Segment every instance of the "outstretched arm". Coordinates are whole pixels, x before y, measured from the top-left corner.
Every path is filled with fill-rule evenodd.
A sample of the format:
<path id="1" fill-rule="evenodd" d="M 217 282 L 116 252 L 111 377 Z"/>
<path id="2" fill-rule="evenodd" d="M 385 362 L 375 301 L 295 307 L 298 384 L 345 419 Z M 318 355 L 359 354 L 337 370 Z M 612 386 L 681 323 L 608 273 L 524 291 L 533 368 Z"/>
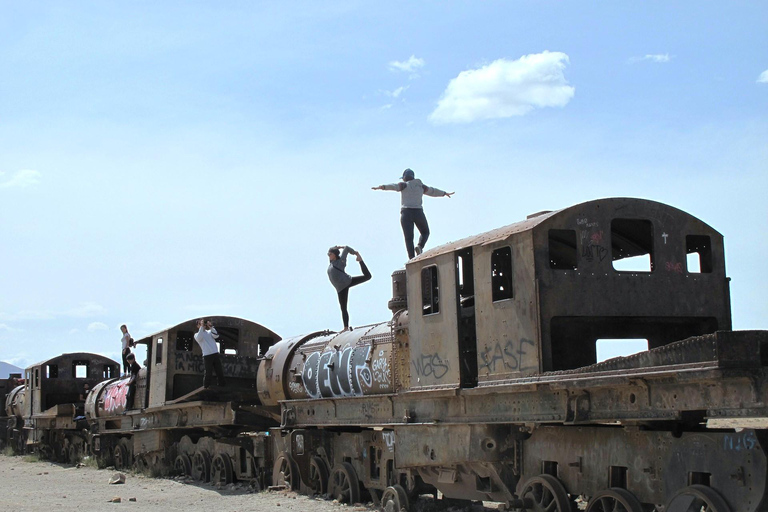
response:
<path id="1" fill-rule="evenodd" d="M 434 197 L 446 197 L 450 198 L 455 192 L 446 192 L 437 188 L 424 185 L 424 193 L 429 196 Z"/>
<path id="2" fill-rule="evenodd" d="M 377 190 L 398 191 L 402 191 L 405 187 L 405 183 L 403 182 L 399 182 L 401 183 L 388 184 L 384 185 L 380 185 L 376 187 L 372 187 L 372 190 Z"/>

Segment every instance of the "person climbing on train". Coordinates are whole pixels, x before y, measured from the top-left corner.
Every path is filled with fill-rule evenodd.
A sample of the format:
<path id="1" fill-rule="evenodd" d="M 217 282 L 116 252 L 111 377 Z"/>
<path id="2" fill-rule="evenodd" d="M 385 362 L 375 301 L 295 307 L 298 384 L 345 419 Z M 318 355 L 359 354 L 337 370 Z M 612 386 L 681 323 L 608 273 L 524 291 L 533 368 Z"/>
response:
<path id="1" fill-rule="evenodd" d="M 349 289 L 352 287 L 367 281 L 372 277 L 370 272 L 359 253 L 349 246 L 333 246 L 328 250 L 329 264 L 327 271 L 329 279 L 331 283 L 337 291 L 345 331 L 353 329 L 349 326 L 349 315 L 347 307 Z M 354 254 L 360 265 L 363 275 L 353 277 L 346 273 L 345 269 L 346 265 L 346 259 L 348 254 Z"/>
<path id="2" fill-rule="evenodd" d="M 226 384 L 220 356 L 215 340 L 219 337 L 210 320 L 201 319 L 197 320 L 198 332 L 194 334 L 194 338 L 200 346 L 202 350 L 204 363 L 204 372 L 203 387 L 206 388 L 210 387 L 214 372 L 216 373 L 218 386 L 224 387 Z"/>
<path id="3" fill-rule="evenodd" d="M 401 224 L 409 260 L 422 253 L 430 233 L 428 223 L 423 210 L 422 201 L 423 194 L 433 197 L 451 197 L 455 192 L 446 192 L 437 188 L 424 185 L 420 179 L 416 179 L 414 171 L 407 167 L 404 172 L 399 183 L 383 185 L 371 188 L 375 190 L 399 191 L 401 195 Z M 413 239 L 414 233 L 414 224 L 420 234 L 418 245 L 414 247 Z"/>
<path id="4" fill-rule="evenodd" d="M 135 361 L 135 355 L 129 352 L 126 358 L 128 365 L 128 369 L 127 373 L 130 377 L 128 383 L 128 390 L 126 396 L 126 402 L 125 411 L 133 409 L 136 383 L 141 366 Z"/>
<path id="5" fill-rule="evenodd" d="M 120 328 L 123 335 L 121 339 L 122 349 L 121 354 L 122 352 L 123 374 L 125 377 L 129 372 L 127 359 L 127 355 L 131 353 L 130 347 L 134 346 L 134 341 L 128 331 L 127 327 L 124 323 Z"/>

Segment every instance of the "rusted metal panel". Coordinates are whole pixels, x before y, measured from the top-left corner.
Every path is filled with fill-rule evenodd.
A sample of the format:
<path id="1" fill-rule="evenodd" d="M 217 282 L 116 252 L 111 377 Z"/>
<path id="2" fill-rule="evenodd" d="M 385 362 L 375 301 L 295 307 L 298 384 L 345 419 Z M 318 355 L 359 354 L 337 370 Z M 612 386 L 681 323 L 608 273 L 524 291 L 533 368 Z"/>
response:
<path id="1" fill-rule="evenodd" d="M 526 231 L 485 245 L 474 248 L 477 341 L 478 355 L 478 378 L 480 382 L 496 381 L 523 375 L 532 375 L 540 372 L 540 351 L 538 331 L 539 321 L 535 283 L 533 242 L 530 232 Z M 512 252 L 513 286 L 513 298 L 494 302 L 492 298 L 491 259 L 493 251 L 508 246 Z"/>
<path id="2" fill-rule="evenodd" d="M 410 306 L 409 322 L 411 367 L 411 389 L 430 387 L 447 387 L 458 386 L 460 382 L 460 365 L 458 347 L 457 305 L 455 300 L 456 278 L 454 255 L 449 252 L 427 260 L 423 259 L 419 261 L 411 260 L 406 269 L 409 285 L 408 290 L 408 302 Z M 424 315 L 422 269 L 435 266 L 438 274 L 439 312 Z"/>

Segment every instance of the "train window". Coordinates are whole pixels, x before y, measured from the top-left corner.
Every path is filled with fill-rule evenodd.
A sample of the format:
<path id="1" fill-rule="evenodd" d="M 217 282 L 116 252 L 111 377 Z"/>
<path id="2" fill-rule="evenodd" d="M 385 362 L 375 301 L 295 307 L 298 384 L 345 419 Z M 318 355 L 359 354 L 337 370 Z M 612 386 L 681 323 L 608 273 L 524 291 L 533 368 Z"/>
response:
<path id="1" fill-rule="evenodd" d="M 34 389 L 39 389 L 40 387 L 40 372 L 39 368 L 35 368 L 34 373 L 34 377 L 35 381 L 34 384 Z"/>
<path id="2" fill-rule="evenodd" d="M 194 344 L 194 339 L 192 331 L 177 331 L 176 336 L 176 351 L 192 351 Z"/>
<path id="3" fill-rule="evenodd" d="M 216 327 L 218 336 L 217 341 L 217 346 L 221 354 L 228 355 L 237 355 L 238 351 L 239 333 L 239 329 L 228 327 Z"/>
<path id="4" fill-rule="evenodd" d="M 600 362 L 617 357 L 624 357 L 648 350 L 649 346 L 647 339 L 598 339 L 596 342 L 596 362 Z"/>
<path id="5" fill-rule="evenodd" d="M 72 375 L 76 378 L 87 378 L 89 374 L 89 361 L 73 361 L 73 368 Z"/>
<path id="6" fill-rule="evenodd" d="M 577 270 L 577 245 L 576 230 L 549 229 L 549 252 L 550 268 L 564 270 Z"/>
<path id="7" fill-rule="evenodd" d="M 492 298 L 493 302 L 509 299 L 513 298 L 512 275 L 512 256 L 510 247 L 504 247 L 493 251 L 491 258 L 491 266 Z"/>
<path id="8" fill-rule="evenodd" d="M 46 375 L 45 373 L 46 378 L 50 379 L 54 378 L 58 378 L 58 365 L 54 364 L 48 364 L 50 365 L 46 365 Z"/>
<path id="9" fill-rule="evenodd" d="M 156 343 L 155 360 L 155 364 L 162 364 L 163 358 L 163 337 L 158 337 Z"/>
<path id="10" fill-rule="evenodd" d="M 461 307 L 471 307 L 474 303 L 474 284 L 471 249 L 457 255 L 457 271 L 458 293 L 459 303 Z"/>
<path id="11" fill-rule="evenodd" d="M 106 379 L 113 378 L 117 376 L 117 372 L 115 366 L 113 365 L 104 365 L 102 375 L 104 379 Z"/>
<path id="12" fill-rule="evenodd" d="M 421 275 L 422 289 L 422 315 L 429 315 L 439 313 L 439 289 L 438 270 L 436 266 L 430 266 L 422 269 Z"/>
<path id="13" fill-rule="evenodd" d="M 618 271 L 643 272 L 652 272 L 654 267 L 653 254 L 653 226 L 650 220 L 617 218 L 611 222 L 611 243 L 613 268 Z"/>
<path id="14" fill-rule="evenodd" d="M 687 269 L 688 273 L 710 273 L 713 271 L 711 246 L 710 237 L 705 235 L 686 235 Z"/>

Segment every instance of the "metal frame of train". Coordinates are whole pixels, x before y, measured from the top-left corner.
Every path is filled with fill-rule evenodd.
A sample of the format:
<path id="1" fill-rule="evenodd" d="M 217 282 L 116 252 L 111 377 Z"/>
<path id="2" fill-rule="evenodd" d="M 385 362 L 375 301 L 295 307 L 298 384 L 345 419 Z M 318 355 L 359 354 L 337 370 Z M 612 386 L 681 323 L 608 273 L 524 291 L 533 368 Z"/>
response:
<path id="1" fill-rule="evenodd" d="M 216 317 L 225 372 L 233 384 L 223 389 L 200 389 L 202 361 L 191 320 L 139 341 L 147 346 L 148 365 L 141 371 L 134 408 L 125 410 L 125 380 L 102 374 L 83 401 L 71 407 L 65 392 L 54 406 L 39 399 L 19 409 L 20 388 L 29 393 L 37 381 L 28 368 L 25 385 L 8 394 L 9 438 L 19 447 L 71 459 L 88 450 L 103 464 L 170 470 L 223 483 L 244 479 L 258 485 L 283 485 L 302 492 L 327 495 L 351 503 L 370 498 L 387 511 L 411 510 L 413 501 L 429 493 L 449 504 L 483 500 L 504 503 L 508 510 L 562 512 L 580 508 L 592 512 L 767 511 L 768 456 L 768 331 L 732 331 L 729 280 L 726 276 L 722 235 L 700 220 L 676 208 L 642 199 L 608 198 L 529 216 L 527 220 L 426 251 L 393 274 L 392 320 L 340 333 L 324 331 L 283 339 L 261 325 L 231 317 Z M 598 348 L 628 339 L 647 342 L 647 351 L 598 362 Z M 43 378 L 41 386 L 61 384 Z"/>

